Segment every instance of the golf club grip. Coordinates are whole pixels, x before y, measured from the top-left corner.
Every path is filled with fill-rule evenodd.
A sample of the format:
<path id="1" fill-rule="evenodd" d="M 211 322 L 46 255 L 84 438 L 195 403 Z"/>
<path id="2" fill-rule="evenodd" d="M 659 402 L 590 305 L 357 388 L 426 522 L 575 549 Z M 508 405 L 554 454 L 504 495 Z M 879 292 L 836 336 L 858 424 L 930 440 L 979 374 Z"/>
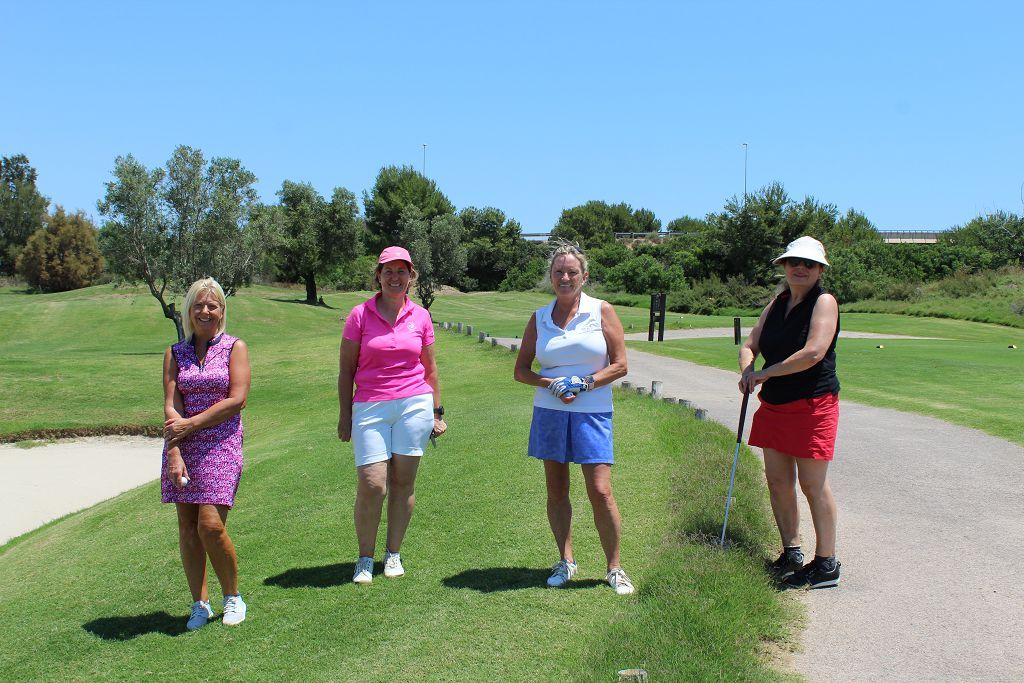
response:
<path id="1" fill-rule="evenodd" d="M 748 402 L 750 394 L 747 390 L 743 395 L 737 437 L 737 443 L 742 442 L 743 431 Z"/>

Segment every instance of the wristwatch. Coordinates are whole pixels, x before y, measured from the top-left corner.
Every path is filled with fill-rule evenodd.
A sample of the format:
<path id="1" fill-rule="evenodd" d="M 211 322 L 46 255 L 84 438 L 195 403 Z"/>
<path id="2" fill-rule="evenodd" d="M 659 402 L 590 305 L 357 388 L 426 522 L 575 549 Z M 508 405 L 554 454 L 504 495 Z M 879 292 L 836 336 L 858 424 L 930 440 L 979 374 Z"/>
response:
<path id="1" fill-rule="evenodd" d="M 435 407 L 433 410 L 434 414 L 439 417 L 443 417 L 445 413 L 443 405 L 442 405 Z"/>

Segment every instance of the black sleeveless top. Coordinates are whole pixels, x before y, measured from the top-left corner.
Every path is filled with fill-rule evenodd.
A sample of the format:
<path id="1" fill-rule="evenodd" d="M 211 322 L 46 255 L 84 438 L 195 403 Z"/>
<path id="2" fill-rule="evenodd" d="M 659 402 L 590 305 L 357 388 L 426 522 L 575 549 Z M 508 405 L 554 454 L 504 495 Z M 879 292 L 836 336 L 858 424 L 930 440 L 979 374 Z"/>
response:
<path id="1" fill-rule="evenodd" d="M 804 347 L 807 341 L 813 309 L 823 290 L 819 283 L 810 291 L 805 299 L 799 303 L 786 316 L 786 310 L 791 294 L 787 291 L 779 295 L 774 302 L 759 336 L 760 351 L 765 360 L 762 369 L 784 360 Z M 839 331 L 839 321 L 837 316 L 836 331 L 823 360 L 802 372 L 767 379 L 761 387 L 760 396 L 767 403 L 780 404 L 839 392 L 840 387 L 836 372 L 835 346 Z"/>

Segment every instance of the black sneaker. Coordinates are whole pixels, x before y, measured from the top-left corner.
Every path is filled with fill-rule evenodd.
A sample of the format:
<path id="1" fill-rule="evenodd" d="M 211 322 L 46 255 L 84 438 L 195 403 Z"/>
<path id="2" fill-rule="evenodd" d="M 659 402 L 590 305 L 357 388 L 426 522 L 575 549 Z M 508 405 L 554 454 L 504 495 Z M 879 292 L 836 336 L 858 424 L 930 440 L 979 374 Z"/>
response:
<path id="1" fill-rule="evenodd" d="M 816 558 L 783 581 L 787 587 L 796 588 L 806 586 L 812 588 L 822 588 L 838 586 L 840 578 L 840 571 L 841 563 L 836 560 L 833 567 L 829 570 L 824 561 Z"/>
<path id="2" fill-rule="evenodd" d="M 792 575 L 797 571 L 803 569 L 803 553 L 797 550 L 787 550 L 782 553 L 777 560 L 769 564 L 767 569 L 770 576 L 777 581 L 781 581 Z"/>

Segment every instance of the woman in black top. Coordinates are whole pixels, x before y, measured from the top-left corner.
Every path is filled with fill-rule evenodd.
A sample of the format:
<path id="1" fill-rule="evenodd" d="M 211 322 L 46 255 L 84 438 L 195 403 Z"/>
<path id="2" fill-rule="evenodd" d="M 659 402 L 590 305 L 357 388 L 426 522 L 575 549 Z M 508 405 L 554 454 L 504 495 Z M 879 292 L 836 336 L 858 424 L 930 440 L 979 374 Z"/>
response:
<path id="1" fill-rule="evenodd" d="M 822 243 L 806 235 L 790 243 L 786 251 L 773 262 L 784 267 L 785 282 L 782 291 L 767 305 L 739 354 L 741 392 L 750 392 L 760 384 L 760 406 L 753 417 L 749 445 L 762 447 L 772 508 L 782 538 L 783 552 L 770 568 L 774 577 L 792 587 L 808 585 L 814 588 L 838 585 L 841 564 L 835 559 L 836 507 L 828 478 L 828 465 L 832 459 L 838 422 L 838 381 L 835 371 L 835 348 L 839 330 L 839 310 L 834 296 L 822 290 L 820 279 L 828 264 Z M 815 559 L 805 565 L 799 538 L 799 510 L 796 493 L 797 480 L 809 503 L 816 537 Z M 760 371 L 754 368 L 756 356 L 761 355 L 766 359 Z"/>

